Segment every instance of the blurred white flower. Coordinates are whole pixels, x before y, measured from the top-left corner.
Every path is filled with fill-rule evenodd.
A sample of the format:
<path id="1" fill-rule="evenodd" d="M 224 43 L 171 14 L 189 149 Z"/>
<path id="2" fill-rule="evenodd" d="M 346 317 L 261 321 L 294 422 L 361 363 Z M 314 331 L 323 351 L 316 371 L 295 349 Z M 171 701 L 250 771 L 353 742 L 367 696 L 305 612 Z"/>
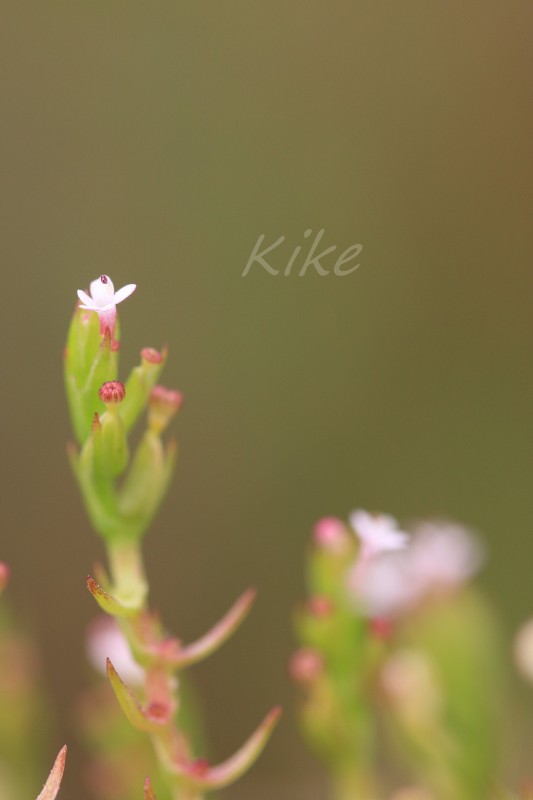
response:
<path id="1" fill-rule="evenodd" d="M 93 620 L 88 627 L 86 639 L 86 648 L 89 661 L 96 670 L 102 674 L 106 675 L 106 662 L 108 657 L 119 674 L 127 684 L 136 685 L 142 685 L 145 677 L 144 672 L 133 659 L 128 644 L 121 631 L 115 619 L 106 615 L 100 615 Z"/>
<path id="2" fill-rule="evenodd" d="M 484 560 L 484 553 L 480 540 L 464 527 L 450 521 L 427 521 L 418 524 L 415 528 L 410 551 L 411 572 L 413 580 L 420 586 L 428 589 L 452 587 L 463 583 L 479 570 Z"/>
<path id="3" fill-rule="evenodd" d="M 522 624 L 515 637 L 514 644 L 514 653 L 515 663 L 521 672 L 528 680 L 533 681 L 533 618 Z"/>
<path id="4" fill-rule="evenodd" d="M 348 587 L 359 609 L 366 615 L 373 618 L 394 618 L 399 616 L 415 603 L 418 595 L 417 589 L 410 580 L 409 567 L 409 562 L 404 551 L 380 554 L 362 567 L 361 562 L 357 561 L 348 574 Z"/>
<path id="5" fill-rule="evenodd" d="M 382 514 L 373 514 L 360 509 L 352 512 L 349 517 L 350 525 L 360 542 L 360 549 L 355 564 L 350 571 L 349 582 L 352 588 L 356 593 L 368 584 L 368 575 L 374 571 L 383 554 L 390 553 L 401 550 L 406 546 L 408 539 L 408 534 L 400 530 L 397 522 L 393 517 Z M 373 580 L 377 580 L 386 592 L 388 591 L 387 580 L 385 576 L 376 575 Z M 390 587 L 393 593 L 394 588 Z"/>
<path id="6" fill-rule="evenodd" d="M 361 550 L 359 558 L 365 561 L 381 553 L 398 550 L 404 548 L 408 540 L 408 534 L 399 530 L 397 521 L 392 516 L 381 514 L 372 514 L 363 510 L 355 510 L 350 515 L 349 519 L 350 525 L 361 542 Z"/>
<path id="7" fill-rule="evenodd" d="M 483 560 L 483 550 L 478 540 L 466 529 L 453 522 L 420 522 L 405 548 L 396 552 L 384 551 L 361 562 L 361 555 L 348 574 L 348 586 L 360 610 L 369 617 L 396 618 L 410 610 L 430 594 L 454 589 L 462 584 L 478 570 Z"/>

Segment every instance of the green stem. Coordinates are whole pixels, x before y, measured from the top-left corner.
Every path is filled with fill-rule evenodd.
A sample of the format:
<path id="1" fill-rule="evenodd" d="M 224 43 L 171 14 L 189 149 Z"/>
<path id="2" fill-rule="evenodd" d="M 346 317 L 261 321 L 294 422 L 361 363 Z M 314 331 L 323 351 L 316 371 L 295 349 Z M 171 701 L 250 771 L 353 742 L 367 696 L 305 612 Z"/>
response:
<path id="1" fill-rule="evenodd" d="M 369 774 L 352 767 L 340 770 L 333 778 L 335 800 L 378 800 L 379 795 L 373 779 Z"/>
<path id="2" fill-rule="evenodd" d="M 148 592 L 148 584 L 146 580 L 141 548 L 137 541 L 125 540 L 108 543 L 107 551 L 113 586 L 113 593 L 122 604 L 130 608 L 140 610 L 144 608 Z"/>
<path id="3" fill-rule="evenodd" d="M 107 549 L 109 565 L 113 587 L 112 592 L 119 602 L 138 612 L 139 616 L 145 609 L 148 592 L 148 583 L 146 578 L 141 548 L 139 542 L 135 540 L 124 539 L 116 542 L 108 543 Z M 190 758 L 189 746 L 185 737 L 178 729 L 171 726 L 156 733 L 151 734 L 152 743 L 161 765 L 166 770 L 170 754 L 181 753 L 182 757 L 186 759 Z M 177 785 L 173 792 L 173 800 L 203 800 L 203 795 L 193 788 Z M 171 683 L 169 683 L 169 692 L 172 692 Z M 132 618 L 137 620 L 137 614 Z"/>

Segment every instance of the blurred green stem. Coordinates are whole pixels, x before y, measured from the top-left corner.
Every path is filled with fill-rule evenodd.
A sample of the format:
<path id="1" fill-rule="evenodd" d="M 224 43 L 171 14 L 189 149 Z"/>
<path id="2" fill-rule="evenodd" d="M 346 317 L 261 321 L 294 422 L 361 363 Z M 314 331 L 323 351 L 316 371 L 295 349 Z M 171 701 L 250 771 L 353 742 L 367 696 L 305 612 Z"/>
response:
<path id="1" fill-rule="evenodd" d="M 148 584 L 146 579 L 141 549 L 139 541 L 120 540 L 108 544 L 107 550 L 114 592 L 117 599 L 124 605 L 133 609 L 140 610 L 144 607 L 148 591 Z"/>
<path id="2" fill-rule="evenodd" d="M 344 768 L 336 773 L 333 778 L 334 784 L 334 800 L 378 800 L 378 794 L 376 789 L 375 782 L 370 774 L 354 766 Z"/>

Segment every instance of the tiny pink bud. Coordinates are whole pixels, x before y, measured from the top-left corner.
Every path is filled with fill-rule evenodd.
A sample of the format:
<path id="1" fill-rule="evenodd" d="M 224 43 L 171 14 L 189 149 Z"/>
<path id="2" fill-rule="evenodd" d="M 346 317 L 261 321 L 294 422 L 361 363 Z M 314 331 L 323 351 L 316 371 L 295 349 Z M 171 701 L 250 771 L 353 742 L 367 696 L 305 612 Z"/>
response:
<path id="1" fill-rule="evenodd" d="M 152 390 L 149 401 L 149 425 L 152 431 L 156 433 L 161 433 L 167 426 L 172 418 L 177 412 L 183 404 L 183 395 L 178 391 L 170 389 L 160 385 L 156 385 Z"/>
<path id="2" fill-rule="evenodd" d="M 339 554 L 343 552 L 348 542 L 348 536 L 345 524 L 339 519 L 335 517 L 324 517 L 318 521 L 315 525 L 313 533 L 316 544 L 323 549 L 335 554 Z"/>
<path id="3" fill-rule="evenodd" d="M 119 381 L 108 381 L 103 384 L 99 391 L 100 399 L 106 404 L 113 404 L 122 402 L 125 397 L 125 385 Z"/>
<path id="4" fill-rule="evenodd" d="M 0 593 L 3 591 L 7 584 L 10 576 L 10 570 L 7 564 L 3 562 L 0 562 Z"/>
<path id="5" fill-rule="evenodd" d="M 172 715 L 170 704 L 162 702 L 154 701 L 149 703 L 145 711 L 147 718 L 153 721 L 164 723 L 168 722 Z"/>
<path id="6" fill-rule="evenodd" d="M 155 349 L 150 347 L 146 347 L 142 349 L 140 354 L 142 359 L 143 360 L 155 365 L 160 364 L 164 361 L 164 357 L 162 353 Z"/>
<path id="7" fill-rule="evenodd" d="M 183 402 L 183 395 L 178 391 L 169 389 L 160 385 L 156 385 L 151 392 L 150 401 L 151 406 L 155 406 L 159 405 L 170 408 L 176 411 L 180 408 Z"/>
<path id="8" fill-rule="evenodd" d="M 390 640 L 394 632 L 394 627 L 391 620 L 383 617 L 379 618 L 374 618 L 369 621 L 369 628 L 371 633 L 374 638 L 385 641 Z"/>
<path id="9" fill-rule="evenodd" d="M 323 659 L 319 652 L 310 648 L 302 648 L 294 653 L 291 658 L 289 664 L 289 673 L 294 681 L 301 684 L 312 684 L 318 679 L 323 672 L 324 665 Z"/>
<path id="10" fill-rule="evenodd" d="M 190 764 L 190 770 L 192 774 L 196 777 L 204 777 L 210 769 L 210 765 L 208 760 L 204 758 L 199 758 Z"/>
<path id="11" fill-rule="evenodd" d="M 525 778 L 522 782 L 520 792 L 520 796 L 521 800 L 531 800 L 533 797 L 533 778 Z"/>
<path id="12" fill-rule="evenodd" d="M 334 605 L 331 599 L 323 595 L 315 595 L 310 598 L 307 603 L 307 609 L 311 615 L 317 618 L 321 618 L 328 617 L 332 612 L 334 608 Z"/>

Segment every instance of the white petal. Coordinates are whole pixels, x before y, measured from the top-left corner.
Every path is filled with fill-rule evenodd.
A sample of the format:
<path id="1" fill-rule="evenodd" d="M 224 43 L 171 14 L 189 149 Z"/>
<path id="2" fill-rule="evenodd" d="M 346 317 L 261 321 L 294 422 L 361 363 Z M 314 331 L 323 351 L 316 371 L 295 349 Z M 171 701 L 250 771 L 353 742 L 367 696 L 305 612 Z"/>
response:
<path id="1" fill-rule="evenodd" d="M 363 510 L 359 509 L 352 512 L 349 516 L 349 522 L 351 527 L 360 539 L 365 539 L 369 527 L 373 528 L 372 524 L 371 515 Z"/>
<path id="2" fill-rule="evenodd" d="M 116 304 L 120 303 L 134 292 L 136 288 L 136 284 L 128 284 L 117 291 L 114 295 L 113 301 Z"/>
<path id="3" fill-rule="evenodd" d="M 116 307 L 114 297 L 113 300 L 104 305 L 95 307 L 95 310 L 101 313 L 108 311 Z"/>
<path id="4" fill-rule="evenodd" d="M 112 281 L 107 275 L 102 275 L 90 283 L 90 291 L 94 302 L 100 307 L 102 307 L 110 302 L 114 295 L 114 286 Z"/>
<path id="5" fill-rule="evenodd" d="M 82 302 L 85 306 L 81 306 L 86 308 L 87 306 L 94 307 L 94 302 L 90 296 L 84 291 L 82 290 L 78 290 L 77 293 L 78 297 Z"/>

